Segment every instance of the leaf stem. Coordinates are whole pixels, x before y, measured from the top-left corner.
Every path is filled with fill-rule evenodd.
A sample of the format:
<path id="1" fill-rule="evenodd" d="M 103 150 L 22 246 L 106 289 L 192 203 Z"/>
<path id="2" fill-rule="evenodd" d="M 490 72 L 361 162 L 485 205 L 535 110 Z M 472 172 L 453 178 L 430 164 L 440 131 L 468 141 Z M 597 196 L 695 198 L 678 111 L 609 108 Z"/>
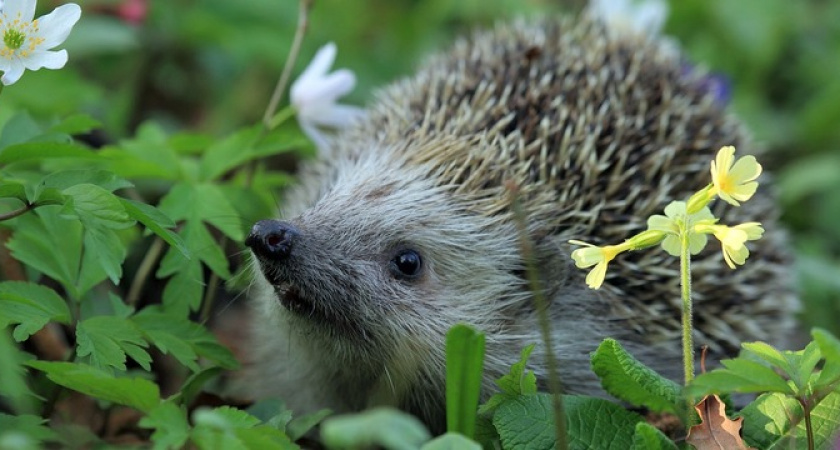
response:
<path id="1" fill-rule="evenodd" d="M 278 107 L 289 81 L 294 64 L 297 59 L 303 38 L 308 25 L 308 14 L 314 0 L 300 0 L 299 14 L 297 27 L 293 42 L 281 76 L 276 86 L 264 115 L 263 120 L 264 127 L 271 129 L 272 120 Z"/>
<path id="2" fill-rule="evenodd" d="M 685 385 L 687 386 L 694 380 L 694 352 L 692 332 L 692 305 L 691 290 L 689 232 L 687 228 L 687 217 L 681 227 L 680 234 L 681 247 L 680 254 L 681 291 L 682 303 L 682 338 L 684 373 Z M 692 398 L 689 395 L 686 399 L 687 405 L 687 409 L 686 420 L 689 427 L 693 424 L 693 417 L 692 410 L 694 403 Z"/>
<path id="3" fill-rule="evenodd" d="M 164 248 L 164 242 L 160 237 L 156 237 L 146 253 L 133 279 L 126 299 L 126 303 L 133 306 L 137 303 L 146 281 L 156 263 Z"/>
<path id="4" fill-rule="evenodd" d="M 211 271 L 210 279 L 205 290 L 205 295 L 202 304 L 202 308 L 200 314 L 200 323 L 205 324 L 209 319 L 213 304 L 215 300 L 217 290 L 220 278 L 216 273 Z M 219 246 L 224 250 L 228 243 L 228 237 L 222 237 Z"/>
<path id="5" fill-rule="evenodd" d="M 26 203 L 24 206 L 16 210 L 11 211 L 6 213 L 0 214 L 0 221 L 4 221 L 9 220 L 24 214 L 34 209 L 39 205 L 31 203 Z"/>
<path id="6" fill-rule="evenodd" d="M 799 402 L 803 409 L 805 423 L 806 427 L 807 445 L 808 450 L 814 450 L 814 436 L 811 419 L 811 412 L 810 403 L 807 398 L 797 398 L 798 402 Z"/>

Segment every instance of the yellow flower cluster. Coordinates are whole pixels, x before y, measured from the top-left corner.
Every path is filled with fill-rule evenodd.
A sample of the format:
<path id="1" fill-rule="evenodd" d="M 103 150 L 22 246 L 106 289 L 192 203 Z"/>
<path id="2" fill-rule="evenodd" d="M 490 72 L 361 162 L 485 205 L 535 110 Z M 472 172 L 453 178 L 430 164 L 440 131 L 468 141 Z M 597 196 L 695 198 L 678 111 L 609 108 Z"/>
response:
<path id="1" fill-rule="evenodd" d="M 707 235 L 711 234 L 721 242 L 724 261 L 731 268 L 744 264 L 749 254 L 745 242 L 761 238 L 764 230 L 758 222 L 749 222 L 732 227 L 719 224 L 707 206 L 716 197 L 736 206 L 750 199 L 757 190 L 758 184 L 756 180 L 763 170 L 753 156 L 747 156 L 734 160 L 735 147 L 727 146 L 720 149 L 715 159 L 711 164 L 711 183 L 690 197 L 688 202 L 673 201 L 665 209 L 665 215 L 653 215 L 648 220 L 648 229 L 617 245 L 596 246 L 582 241 L 572 240 L 571 244 L 584 246 L 571 253 L 578 268 L 594 267 L 586 277 L 586 284 L 593 289 L 597 289 L 602 285 L 606 275 L 607 265 L 619 254 L 625 251 L 641 249 L 659 244 L 671 255 L 679 256 L 682 248 L 682 238 L 687 233 L 689 254 L 698 254 L 708 242 Z"/>

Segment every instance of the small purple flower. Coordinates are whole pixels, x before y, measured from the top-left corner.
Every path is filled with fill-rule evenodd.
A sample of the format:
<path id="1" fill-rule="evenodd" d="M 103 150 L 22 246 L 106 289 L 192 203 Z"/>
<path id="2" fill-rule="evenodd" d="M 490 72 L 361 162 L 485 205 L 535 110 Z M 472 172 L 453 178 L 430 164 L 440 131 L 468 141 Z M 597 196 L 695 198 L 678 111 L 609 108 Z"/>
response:
<path id="1" fill-rule="evenodd" d="M 718 72 L 709 72 L 699 69 L 698 66 L 684 59 L 681 65 L 683 78 L 690 80 L 702 93 L 710 94 L 717 105 L 723 107 L 727 105 L 731 100 L 732 88 L 731 80 L 725 74 Z"/>

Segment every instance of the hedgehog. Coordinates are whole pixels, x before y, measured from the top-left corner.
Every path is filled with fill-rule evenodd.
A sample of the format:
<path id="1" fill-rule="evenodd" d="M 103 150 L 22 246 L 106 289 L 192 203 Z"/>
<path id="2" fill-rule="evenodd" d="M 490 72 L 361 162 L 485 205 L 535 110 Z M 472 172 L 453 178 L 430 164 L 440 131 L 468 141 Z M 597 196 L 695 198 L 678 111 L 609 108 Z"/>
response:
<path id="1" fill-rule="evenodd" d="M 608 30 L 605 24 L 582 15 L 580 19 L 517 20 L 461 38 L 449 51 L 431 57 L 414 75 L 381 89 L 363 119 L 331 138 L 328 152 L 301 168 L 299 183 L 284 200 L 282 218 L 259 221 L 246 239 L 256 264 L 253 328 L 254 355 L 248 386 L 254 397 L 278 397 L 299 414 L 326 408 L 345 413 L 379 405 L 395 406 L 419 417 L 435 432 L 445 429 L 445 334 L 455 323 L 466 322 L 487 334 L 482 397 L 494 393 L 494 380 L 506 373 L 526 346 L 537 344 L 528 364 L 542 386 L 546 386 L 546 351 L 556 356 L 565 393 L 606 396 L 590 366 L 590 355 L 605 337 L 617 338 L 632 355 L 668 378 L 682 379 L 678 261 L 660 249 L 631 253 L 613 262 L 602 289 L 590 290 L 584 283 L 585 272 L 574 266 L 570 238 L 598 244 L 615 243 L 645 229 L 645 219 L 709 183 L 709 164 L 720 147 L 733 144 L 742 154 L 757 151 L 743 127 L 710 91 L 700 70 L 688 70 L 673 45 L 651 37 Z M 797 303 L 790 276 L 791 262 L 784 233 L 777 224 L 777 209 L 765 182 L 752 200 L 738 208 L 712 204 L 714 213 L 726 222 L 760 221 L 767 230 L 762 240 L 752 243 L 750 263 L 733 271 L 724 265 L 719 251 L 709 248 L 693 260 L 696 343 L 710 348 L 709 361 L 735 353 L 742 340 L 764 340 L 783 347 L 794 326 L 792 313 Z M 543 346 L 517 225 L 522 215 L 537 267 L 540 288 L 549 304 L 553 349 Z M 514 196 L 524 214 L 513 214 Z"/>

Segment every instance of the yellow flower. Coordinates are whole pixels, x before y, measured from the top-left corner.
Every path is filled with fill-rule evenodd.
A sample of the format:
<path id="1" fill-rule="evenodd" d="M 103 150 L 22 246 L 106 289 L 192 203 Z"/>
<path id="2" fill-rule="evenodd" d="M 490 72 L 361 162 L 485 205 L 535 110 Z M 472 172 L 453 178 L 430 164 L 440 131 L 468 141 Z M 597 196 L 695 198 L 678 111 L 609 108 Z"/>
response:
<path id="1" fill-rule="evenodd" d="M 695 230 L 699 233 L 712 233 L 721 243 L 724 260 L 731 269 L 735 269 L 737 265 L 743 265 L 749 255 L 749 251 L 745 245 L 745 241 L 759 239 L 765 230 L 756 222 L 749 222 L 732 227 L 721 225 L 702 223 L 695 226 Z"/>
<path id="2" fill-rule="evenodd" d="M 705 234 L 692 232 L 695 224 L 708 222 L 713 223 L 715 219 L 710 210 L 706 207 L 701 208 L 698 212 L 688 215 L 686 202 L 672 201 L 665 209 L 665 216 L 659 215 L 653 215 L 648 220 L 648 229 L 664 232 L 666 236 L 661 245 L 664 250 L 674 256 L 679 256 L 681 247 L 680 240 L 680 235 L 683 225 L 689 233 L 689 251 L 692 255 L 700 252 L 706 246 L 707 238 Z"/>
<path id="3" fill-rule="evenodd" d="M 586 277 L 586 282 L 589 287 L 593 289 L 597 289 L 602 285 L 605 278 L 608 263 L 614 259 L 618 254 L 631 248 L 627 242 L 617 245 L 609 245 L 602 247 L 596 246 L 582 241 L 574 240 L 570 240 L 571 245 L 572 244 L 585 246 L 572 252 L 572 257 L 578 268 L 585 268 L 595 266 Z"/>
<path id="4" fill-rule="evenodd" d="M 746 156 L 734 161 L 735 147 L 727 146 L 720 149 L 715 160 L 711 164 L 711 172 L 713 187 L 712 192 L 725 201 L 735 206 L 739 206 L 740 202 L 747 201 L 755 192 L 758 186 L 756 181 L 762 170 L 761 166 L 753 156 Z"/>

